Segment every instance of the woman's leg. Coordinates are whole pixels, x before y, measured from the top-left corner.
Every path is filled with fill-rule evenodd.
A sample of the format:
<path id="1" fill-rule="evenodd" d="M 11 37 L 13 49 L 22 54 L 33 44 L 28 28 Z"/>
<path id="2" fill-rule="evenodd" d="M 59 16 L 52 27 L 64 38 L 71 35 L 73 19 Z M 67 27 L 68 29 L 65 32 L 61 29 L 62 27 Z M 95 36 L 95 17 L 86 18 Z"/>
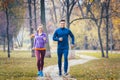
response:
<path id="1" fill-rule="evenodd" d="M 40 56 L 41 60 L 41 66 L 40 64 L 41 68 L 42 69 L 40 69 L 42 72 L 44 64 L 44 59 L 46 51 L 47 50 L 41 50 L 41 58 Z"/>
<path id="2" fill-rule="evenodd" d="M 40 51 L 39 50 L 35 50 L 36 59 L 37 61 L 37 66 L 39 72 L 40 70 Z"/>

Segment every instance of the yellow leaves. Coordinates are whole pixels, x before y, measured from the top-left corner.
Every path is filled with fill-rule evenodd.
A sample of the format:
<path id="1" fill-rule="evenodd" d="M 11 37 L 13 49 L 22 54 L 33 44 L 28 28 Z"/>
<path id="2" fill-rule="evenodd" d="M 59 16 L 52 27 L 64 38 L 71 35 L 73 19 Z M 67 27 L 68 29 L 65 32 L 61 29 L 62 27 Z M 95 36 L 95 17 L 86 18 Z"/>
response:
<path id="1" fill-rule="evenodd" d="M 120 39 L 120 35 L 119 37 L 120 33 L 120 19 L 116 17 L 114 17 L 113 19 L 112 17 L 113 27 L 113 36 L 114 40 L 116 40 Z"/>
<path id="2" fill-rule="evenodd" d="M 113 14 L 117 12 L 120 12 L 120 7 L 119 9 L 120 5 L 120 2 L 116 1 L 118 0 L 112 0 L 111 3 L 111 9 L 112 9 L 114 13 Z"/>
<path id="3" fill-rule="evenodd" d="M 90 0 L 91 4 L 94 0 Z"/>
<path id="4" fill-rule="evenodd" d="M 0 1 L 0 8 L 2 5 L 2 1 Z"/>
<path id="5" fill-rule="evenodd" d="M 74 66 L 70 68 L 70 73 L 72 76 L 77 78 L 77 80 L 120 80 L 118 79 L 120 75 L 119 72 L 120 61 L 118 60 L 120 60 L 120 56 L 119 56 L 120 54 L 116 55 L 118 54 L 111 54 L 109 55 L 115 57 L 115 59 L 113 58 L 108 59 L 110 60 L 106 59 L 102 59 L 94 61 L 89 62 L 85 64 L 79 65 Z M 96 54 L 95 52 L 94 54 Z M 119 67 L 116 67 L 117 66 Z"/>
<path id="6" fill-rule="evenodd" d="M 114 20 L 113 18 L 113 24 L 117 25 L 120 24 L 120 19 L 119 18 L 115 18 Z"/>

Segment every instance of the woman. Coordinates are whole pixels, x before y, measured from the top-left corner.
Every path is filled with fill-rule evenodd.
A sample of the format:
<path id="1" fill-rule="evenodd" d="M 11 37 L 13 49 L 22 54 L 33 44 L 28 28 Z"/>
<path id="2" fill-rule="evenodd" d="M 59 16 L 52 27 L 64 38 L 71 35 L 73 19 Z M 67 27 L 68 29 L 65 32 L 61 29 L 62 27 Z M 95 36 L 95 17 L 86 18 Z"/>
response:
<path id="1" fill-rule="evenodd" d="M 44 26 L 40 25 L 37 30 L 37 32 L 34 36 L 34 48 L 37 61 L 38 75 L 38 76 L 43 77 L 43 73 L 44 59 L 46 50 L 45 45 L 47 37 L 46 38 L 46 33 L 43 32 L 43 27 Z"/>

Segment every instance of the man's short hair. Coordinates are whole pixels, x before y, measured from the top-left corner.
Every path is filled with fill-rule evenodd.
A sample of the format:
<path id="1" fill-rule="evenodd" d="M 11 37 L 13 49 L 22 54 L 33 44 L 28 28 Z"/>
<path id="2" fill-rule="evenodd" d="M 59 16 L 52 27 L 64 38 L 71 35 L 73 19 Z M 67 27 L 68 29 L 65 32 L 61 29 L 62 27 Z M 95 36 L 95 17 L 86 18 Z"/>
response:
<path id="1" fill-rule="evenodd" d="M 65 20 L 63 19 L 61 20 L 59 21 L 61 22 L 65 22 Z"/>

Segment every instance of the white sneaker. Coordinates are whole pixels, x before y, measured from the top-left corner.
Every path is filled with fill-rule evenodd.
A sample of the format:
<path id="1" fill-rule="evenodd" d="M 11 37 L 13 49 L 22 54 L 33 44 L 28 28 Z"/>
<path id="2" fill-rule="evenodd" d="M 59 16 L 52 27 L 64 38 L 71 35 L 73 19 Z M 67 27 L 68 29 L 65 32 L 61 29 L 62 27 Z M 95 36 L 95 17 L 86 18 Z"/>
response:
<path id="1" fill-rule="evenodd" d="M 69 73 L 64 73 L 64 76 L 67 76 L 68 74 Z"/>

